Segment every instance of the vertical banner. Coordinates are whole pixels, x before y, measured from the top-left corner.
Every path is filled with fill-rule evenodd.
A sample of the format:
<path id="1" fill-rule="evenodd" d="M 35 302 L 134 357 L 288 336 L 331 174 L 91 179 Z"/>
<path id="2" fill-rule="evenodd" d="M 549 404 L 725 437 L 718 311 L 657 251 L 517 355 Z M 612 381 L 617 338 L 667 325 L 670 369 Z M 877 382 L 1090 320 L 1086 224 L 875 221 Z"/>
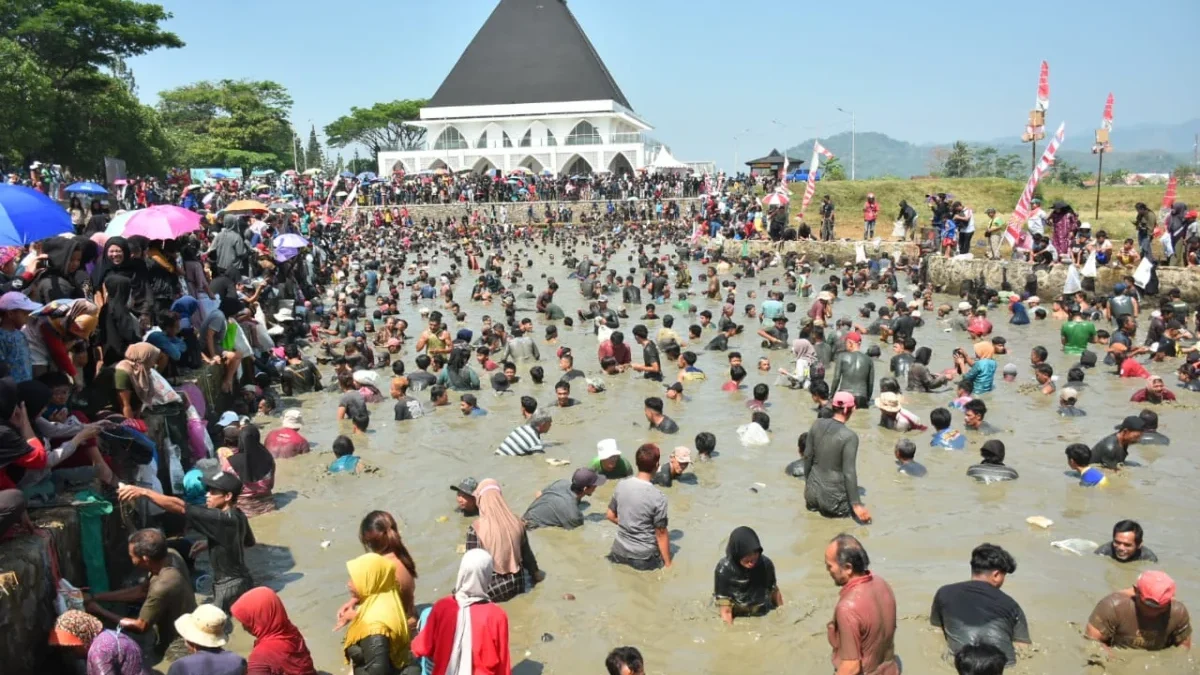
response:
<path id="1" fill-rule="evenodd" d="M 823 156 L 828 159 L 832 159 L 834 155 L 820 144 L 819 141 L 814 141 L 814 149 L 811 159 L 805 191 L 802 202 L 801 213 L 805 212 L 815 192 L 815 183 L 819 165 L 819 157 Z"/>
<path id="2" fill-rule="evenodd" d="M 1010 245 L 1014 245 L 1020 238 L 1022 226 L 1029 216 L 1034 191 L 1040 179 L 1050 168 L 1053 164 L 1056 153 L 1064 138 L 1065 126 L 1065 121 L 1060 126 L 1051 142 L 1047 146 L 1040 160 L 1028 180 L 1024 190 L 1009 220 L 1005 235 Z"/>

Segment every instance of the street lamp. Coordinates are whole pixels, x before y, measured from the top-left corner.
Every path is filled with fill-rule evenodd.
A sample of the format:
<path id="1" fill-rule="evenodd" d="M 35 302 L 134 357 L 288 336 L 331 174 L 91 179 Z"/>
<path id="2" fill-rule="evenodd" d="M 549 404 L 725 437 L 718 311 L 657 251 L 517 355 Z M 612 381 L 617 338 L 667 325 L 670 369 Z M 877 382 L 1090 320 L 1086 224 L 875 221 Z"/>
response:
<path id="1" fill-rule="evenodd" d="M 855 180 L 856 156 L 855 119 L 855 115 L 853 111 L 848 111 L 838 106 L 837 111 L 850 115 L 851 119 L 852 149 L 852 161 L 851 180 Z"/>

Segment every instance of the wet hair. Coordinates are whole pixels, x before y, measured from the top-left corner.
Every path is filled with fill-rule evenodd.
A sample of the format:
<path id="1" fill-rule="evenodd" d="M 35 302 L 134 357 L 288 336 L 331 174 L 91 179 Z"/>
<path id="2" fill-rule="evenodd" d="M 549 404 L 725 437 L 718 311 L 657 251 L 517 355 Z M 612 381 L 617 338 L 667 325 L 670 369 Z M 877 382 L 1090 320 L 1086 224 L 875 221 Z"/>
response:
<path id="1" fill-rule="evenodd" d="M 843 533 L 836 536 L 830 543 L 835 544 L 835 559 L 839 566 L 849 565 L 854 574 L 865 574 L 869 567 L 870 561 L 867 553 L 858 539 L 851 535 Z"/>
<path id="2" fill-rule="evenodd" d="M 829 388 L 829 384 L 823 380 L 818 380 L 810 384 L 809 389 L 810 394 L 821 399 L 828 399 L 830 393 Z"/>
<path id="3" fill-rule="evenodd" d="M 882 378 L 881 378 L 879 386 L 880 392 L 887 392 L 899 394 L 901 391 L 899 383 L 896 378 L 887 376 Z"/>
<path id="4" fill-rule="evenodd" d="M 1035 366 L 1034 370 L 1037 374 L 1041 374 L 1045 375 L 1049 377 L 1053 376 L 1053 368 L 1047 363 L 1040 363 Z"/>
<path id="5" fill-rule="evenodd" d="M 974 575 L 996 571 L 1006 574 L 1012 574 L 1017 570 L 1017 565 L 1012 555 L 999 546 L 984 542 L 972 551 L 970 564 L 972 573 Z"/>
<path id="6" fill-rule="evenodd" d="M 1144 409 L 1139 413 L 1139 418 L 1141 418 L 1144 424 L 1144 431 L 1156 431 L 1158 426 L 1158 414 L 1152 410 Z"/>
<path id="7" fill-rule="evenodd" d="M 540 366 L 533 366 L 530 370 L 530 376 L 532 380 L 535 384 L 541 384 L 544 379 L 544 369 Z"/>
<path id="8" fill-rule="evenodd" d="M 982 418 L 986 416 L 987 412 L 987 405 L 980 399 L 973 399 L 964 405 L 964 412 L 969 411 L 978 415 Z"/>
<path id="9" fill-rule="evenodd" d="M 940 407 L 932 410 L 930 414 L 930 422 L 935 429 L 939 431 L 949 428 L 952 419 L 950 411 L 945 408 Z"/>
<path id="10" fill-rule="evenodd" d="M 1141 545 L 1143 538 L 1143 528 L 1135 521 L 1126 519 L 1117 522 L 1113 527 L 1112 534 L 1114 538 L 1117 534 L 1125 532 L 1133 532 L 1136 544 Z"/>
<path id="11" fill-rule="evenodd" d="M 991 644 L 966 644 L 954 655 L 954 664 L 958 675 L 1003 675 L 1007 662 L 1007 657 L 1001 649 Z"/>
<path id="12" fill-rule="evenodd" d="M 1091 450 L 1087 445 L 1080 443 L 1074 443 L 1067 446 L 1065 450 L 1065 454 L 1069 461 L 1080 466 L 1088 466 L 1091 462 Z"/>
<path id="13" fill-rule="evenodd" d="M 1036 346 L 1032 349 L 1032 353 L 1038 357 L 1039 361 L 1044 362 L 1048 357 L 1048 352 L 1044 347 L 1040 346 Z"/>
<path id="14" fill-rule="evenodd" d="M 430 387 L 430 400 L 435 401 L 441 398 L 446 392 L 446 388 L 441 385 L 434 385 Z"/>
<path id="15" fill-rule="evenodd" d="M 360 414 L 352 417 L 352 422 L 355 428 L 356 428 L 360 431 L 367 431 L 370 421 L 370 414 Z"/>
<path id="16" fill-rule="evenodd" d="M 643 671 L 643 658 L 640 652 L 636 647 L 628 646 L 614 648 L 606 657 L 605 664 L 606 668 L 609 675 L 621 675 L 623 665 L 631 672 L 635 673 Z"/>
<path id="17" fill-rule="evenodd" d="M 520 400 L 521 406 L 524 412 L 531 415 L 537 410 L 538 404 L 536 400 L 531 396 L 522 396 Z"/>
<path id="18" fill-rule="evenodd" d="M 418 368 L 422 370 L 425 370 L 429 368 L 431 361 L 430 355 L 425 354 L 421 354 L 415 357 L 415 362 Z"/>
<path id="19" fill-rule="evenodd" d="M 571 389 L 570 383 L 565 380 L 560 380 L 555 384 L 555 388 L 556 392 L 559 390 L 565 390 L 568 394 Z"/>
<path id="20" fill-rule="evenodd" d="M 766 401 L 769 395 L 769 386 L 764 383 L 758 383 L 753 389 L 753 398 L 757 401 Z"/>
<path id="21" fill-rule="evenodd" d="M 664 404 L 661 398 L 657 397 L 647 397 L 644 402 L 644 407 L 660 414 L 662 413 Z"/>
<path id="22" fill-rule="evenodd" d="M 985 442 L 981 447 L 980 452 L 984 464 L 1003 464 L 1005 456 L 1005 447 L 1002 441 L 992 439 Z"/>
<path id="23" fill-rule="evenodd" d="M 411 555 L 403 543 L 394 517 L 386 511 L 376 510 L 368 513 L 360 523 L 359 539 L 366 550 L 381 555 L 392 554 L 397 557 L 414 579 L 418 577 L 416 566 Z"/>
<path id="24" fill-rule="evenodd" d="M 960 380 L 955 383 L 956 388 L 964 392 L 968 395 L 973 394 L 974 386 L 973 381 L 964 380 Z"/>
<path id="25" fill-rule="evenodd" d="M 128 537 L 128 542 L 132 547 L 134 555 L 156 562 L 165 560 L 168 550 L 166 539 L 162 531 L 156 528 L 147 528 L 136 531 Z"/>
<path id="26" fill-rule="evenodd" d="M 640 472 L 652 473 L 657 471 L 661 453 L 658 446 L 652 443 L 647 443 L 639 446 L 635 454 L 635 462 L 637 467 Z"/>
<path id="27" fill-rule="evenodd" d="M 695 440 L 695 445 L 698 453 L 705 455 L 711 454 L 715 448 L 716 444 L 716 440 L 715 435 L 710 432 L 705 431 L 696 435 Z"/>
<path id="28" fill-rule="evenodd" d="M 345 435 L 340 435 L 332 442 L 332 449 L 335 457 L 341 457 L 354 454 L 355 448 L 352 439 Z"/>
<path id="29" fill-rule="evenodd" d="M 666 328 L 672 328 L 674 321 L 674 317 L 669 314 L 662 317 L 662 325 Z"/>
<path id="30" fill-rule="evenodd" d="M 730 379 L 736 382 L 741 382 L 746 376 L 747 372 L 743 366 L 735 365 L 730 368 Z"/>
<path id="31" fill-rule="evenodd" d="M 895 446 L 895 452 L 903 459 L 908 460 L 912 460 L 915 456 L 917 449 L 914 443 L 910 439 L 905 438 L 898 440 Z"/>
<path id="32" fill-rule="evenodd" d="M 756 411 L 752 413 L 751 420 L 754 423 L 758 424 L 764 431 L 769 430 L 770 424 L 770 418 L 767 413 L 760 411 Z"/>
<path id="33" fill-rule="evenodd" d="M 1077 365 L 1069 369 L 1068 374 L 1068 382 L 1083 382 L 1085 377 L 1083 369 Z"/>

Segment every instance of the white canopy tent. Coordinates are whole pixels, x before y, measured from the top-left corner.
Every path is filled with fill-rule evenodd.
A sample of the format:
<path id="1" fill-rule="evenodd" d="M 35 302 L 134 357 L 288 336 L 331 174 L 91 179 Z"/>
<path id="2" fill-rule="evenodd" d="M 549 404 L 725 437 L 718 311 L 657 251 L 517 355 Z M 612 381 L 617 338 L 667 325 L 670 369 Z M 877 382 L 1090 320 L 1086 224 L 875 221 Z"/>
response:
<path id="1" fill-rule="evenodd" d="M 674 157 L 666 147 L 661 147 L 654 160 L 648 168 L 652 172 L 686 172 L 691 168 Z"/>

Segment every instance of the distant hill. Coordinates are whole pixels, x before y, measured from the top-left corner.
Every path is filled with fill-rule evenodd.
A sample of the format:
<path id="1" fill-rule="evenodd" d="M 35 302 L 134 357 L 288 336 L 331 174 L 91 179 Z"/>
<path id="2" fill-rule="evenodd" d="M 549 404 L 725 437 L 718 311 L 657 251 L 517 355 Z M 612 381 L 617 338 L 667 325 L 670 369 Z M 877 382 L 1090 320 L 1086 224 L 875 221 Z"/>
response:
<path id="1" fill-rule="evenodd" d="M 1200 119 L 1175 125 L 1149 124 L 1114 130 L 1113 139 L 1114 151 L 1105 155 L 1104 162 L 1105 172 L 1120 168 L 1135 172 L 1167 172 L 1179 165 L 1191 162 L 1194 134 L 1200 131 Z M 937 159 L 951 144 L 915 144 L 895 139 L 878 132 L 860 132 L 855 138 L 858 178 L 924 176 L 938 170 L 941 162 Z M 1094 170 L 1096 159 L 1091 152 L 1092 130 L 1085 133 L 1069 134 L 1058 158 L 1086 170 Z M 821 140 L 822 145 L 839 157 L 849 176 L 851 166 L 851 133 L 845 132 Z M 1026 144 L 1015 143 L 1010 139 L 997 139 L 992 142 L 967 141 L 972 148 L 994 147 L 1000 155 L 1014 154 L 1031 161 L 1030 147 Z M 813 138 L 786 149 L 789 155 L 806 158 L 812 154 Z"/>

